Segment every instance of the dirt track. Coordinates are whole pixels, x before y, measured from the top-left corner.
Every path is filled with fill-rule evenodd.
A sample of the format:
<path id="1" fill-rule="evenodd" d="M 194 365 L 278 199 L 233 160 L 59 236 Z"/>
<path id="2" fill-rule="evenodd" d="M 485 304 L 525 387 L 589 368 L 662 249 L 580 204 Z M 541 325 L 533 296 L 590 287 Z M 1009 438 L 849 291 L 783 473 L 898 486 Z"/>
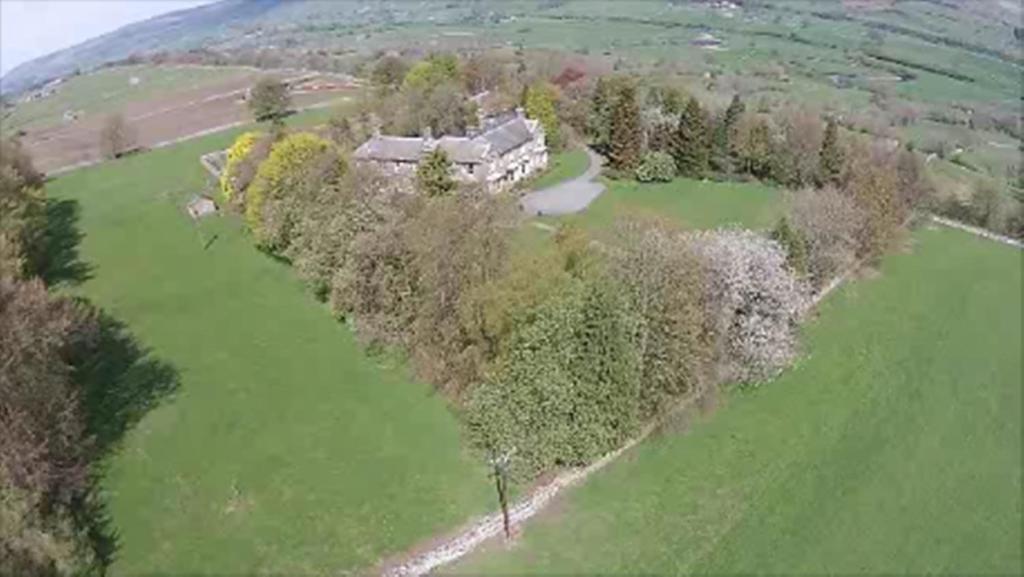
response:
<path id="1" fill-rule="evenodd" d="M 195 89 L 185 90 L 160 98 L 128 104 L 120 110 L 137 135 L 137 143 L 142 147 L 149 147 L 221 126 L 243 122 L 251 118 L 242 97 L 245 92 L 263 73 L 254 72 L 245 76 Z M 30 132 L 21 139 L 32 155 L 36 166 L 45 172 L 52 172 L 64 167 L 89 163 L 100 160 L 99 140 L 104 120 L 104 116 L 92 116 L 73 122 Z M 302 108 L 339 98 L 352 89 L 339 89 L 310 92 L 293 95 L 293 107 Z M 294 71 L 280 71 L 272 74 L 280 78 L 293 78 L 302 74 Z"/>

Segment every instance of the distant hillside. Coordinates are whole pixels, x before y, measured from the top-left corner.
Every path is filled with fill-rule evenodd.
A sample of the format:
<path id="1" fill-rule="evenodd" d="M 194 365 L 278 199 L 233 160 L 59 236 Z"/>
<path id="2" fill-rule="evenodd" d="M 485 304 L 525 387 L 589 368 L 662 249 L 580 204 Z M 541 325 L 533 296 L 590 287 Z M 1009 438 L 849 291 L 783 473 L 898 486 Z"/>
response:
<path id="1" fill-rule="evenodd" d="M 0 81 L 0 92 L 5 94 L 18 93 L 52 79 L 72 74 L 77 70 L 85 71 L 110 62 L 126 58 L 134 53 L 141 53 L 159 50 L 173 50 L 194 48 L 205 42 L 228 34 L 231 28 L 252 20 L 284 4 L 288 0 L 223 0 L 213 4 L 170 13 L 130 25 L 63 50 L 24 63 L 11 70 Z"/>
<path id="2" fill-rule="evenodd" d="M 735 0 L 730 3 L 705 0 L 352 0 L 222 0 L 214 4 L 171 13 L 131 25 L 64 50 L 19 65 L 0 80 L 0 92 L 17 93 L 78 70 L 85 71 L 141 53 L 185 51 L 200 48 L 250 58 L 234 62 L 265 67 L 297 66 L 336 71 L 347 56 L 380 50 L 415 48 L 431 50 L 501 45 L 568 50 L 588 54 L 638 54 L 703 61 L 722 60 L 721 65 L 729 65 L 729 51 L 743 51 L 749 59 L 799 67 L 825 78 L 868 58 L 877 68 L 898 66 L 976 84 L 969 76 L 982 75 L 981 83 L 996 83 L 1005 94 L 1019 94 L 1019 76 L 1004 74 L 1009 68 L 1021 66 L 1020 46 L 1024 39 L 1019 0 Z M 688 53 L 694 30 L 707 28 L 728 41 L 727 50 L 716 57 L 701 49 Z M 813 58 L 803 53 L 810 46 L 818 51 Z"/>

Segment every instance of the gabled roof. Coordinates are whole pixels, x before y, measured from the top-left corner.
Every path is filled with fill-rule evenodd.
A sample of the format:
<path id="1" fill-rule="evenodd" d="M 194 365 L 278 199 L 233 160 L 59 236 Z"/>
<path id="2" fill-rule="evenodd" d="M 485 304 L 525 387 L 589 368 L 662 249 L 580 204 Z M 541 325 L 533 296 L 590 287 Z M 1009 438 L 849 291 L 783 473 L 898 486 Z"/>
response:
<path id="1" fill-rule="evenodd" d="M 485 140 L 490 146 L 493 153 L 500 156 L 532 140 L 533 136 L 533 132 L 525 119 L 521 117 L 517 117 L 512 120 L 487 132 L 483 133 L 479 138 Z"/>
<path id="2" fill-rule="evenodd" d="M 418 162 L 424 145 L 424 139 L 416 137 L 382 136 L 378 135 L 368 140 L 358 147 L 354 153 L 356 158 L 366 160 L 379 160 L 403 162 Z"/>
<path id="3" fill-rule="evenodd" d="M 536 122 L 527 120 L 517 115 L 513 115 L 494 127 L 473 138 L 465 137 L 445 136 L 437 140 L 430 140 L 420 137 L 374 136 L 358 147 L 354 154 L 356 159 L 395 162 L 418 162 L 422 155 L 436 146 L 445 152 L 453 163 L 472 164 L 482 163 L 491 155 L 500 156 L 525 144 L 534 138 Z"/>
<path id="4" fill-rule="evenodd" d="M 471 139 L 463 137 L 455 137 L 445 136 L 439 140 L 437 146 L 446 153 L 451 162 L 466 164 L 482 163 L 486 158 L 488 151 L 488 146 L 486 142 L 481 142 L 478 138 Z"/>

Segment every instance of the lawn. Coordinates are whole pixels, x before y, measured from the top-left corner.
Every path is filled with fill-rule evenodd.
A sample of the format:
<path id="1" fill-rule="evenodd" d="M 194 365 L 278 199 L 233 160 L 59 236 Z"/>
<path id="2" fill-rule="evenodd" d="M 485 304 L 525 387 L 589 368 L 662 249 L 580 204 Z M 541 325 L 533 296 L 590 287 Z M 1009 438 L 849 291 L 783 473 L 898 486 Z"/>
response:
<path id="1" fill-rule="evenodd" d="M 150 376 L 142 361 L 111 387 L 116 395 L 152 395 L 147 386 L 173 391 L 128 432 L 107 460 L 103 484 L 113 529 L 120 539 L 111 574 L 337 574 L 371 566 L 382 558 L 492 506 L 493 493 L 484 468 L 464 449 L 457 420 L 429 386 L 412 380 L 402 364 L 367 356 L 344 325 L 337 322 L 308 293 L 289 268 L 256 251 L 235 217 L 214 217 L 197 229 L 182 211 L 185 200 L 205 187 L 199 154 L 229 145 L 235 130 L 71 173 L 48 184 L 48 191 L 84 236 L 78 248 L 89 278 L 66 289 L 89 298 L 127 326 L 149 353 L 148 363 L 162 363 L 166 369 Z M 296 116 L 301 123 L 318 116 Z"/>
<path id="2" fill-rule="evenodd" d="M 479 552 L 452 571 L 469 574 L 673 574 L 696 573 L 735 574 L 1019 574 L 1021 570 L 1021 251 L 947 229 L 917 230 L 912 251 L 887 257 L 877 278 L 861 279 L 830 297 L 806 331 L 806 355 L 792 371 L 756 390 L 730 393 L 719 410 L 693 423 L 687 433 L 666 433 L 647 442 L 567 496 L 554 511 L 528 525 L 516 546 Z"/>
<path id="3" fill-rule="evenodd" d="M 722 183 L 679 178 L 669 183 L 647 184 L 630 181 L 607 181 L 608 189 L 588 208 L 576 218 L 587 228 L 594 230 L 607 229 L 617 216 L 628 214 L 649 214 L 673 219 L 688 228 L 702 229 L 733 225 L 754 229 L 766 229 L 772 227 L 782 212 L 781 190 L 758 183 Z"/>
<path id="4" fill-rule="evenodd" d="M 529 185 L 532 190 L 543 189 L 577 177 L 583 174 L 589 166 L 589 158 L 584 149 L 575 148 L 551 155 L 547 169 Z"/>
<path id="5" fill-rule="evenodd" d="M 106 69 L 80 76 L 73 77 L 61 84 L 57 93 L 45 99 L 19 104 L 9 118 L 4 119 L 4 130 L 39 129 L 62 122 L 64 112 L 68 110 L 80 111 L 86 115 L 106 114 L 121 109 L 125 104 L 162 96 L 168 93 L 191 89 L 214 83 L 252 74 L 250 70 L 231 67 L 163 66 L 125 66 Z M 138 84 L 131 84 L 131 78 L 138 78 Z"/>

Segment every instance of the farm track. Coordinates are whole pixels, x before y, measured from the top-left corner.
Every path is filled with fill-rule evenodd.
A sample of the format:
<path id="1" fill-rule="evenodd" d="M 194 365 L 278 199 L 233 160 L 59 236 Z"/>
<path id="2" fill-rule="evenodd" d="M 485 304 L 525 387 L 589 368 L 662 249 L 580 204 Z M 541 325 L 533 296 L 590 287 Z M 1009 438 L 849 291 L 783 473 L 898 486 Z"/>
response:
<path id="1" fill-rule="evenodd" d="M 533 191 L 523 196 L 520 202 L 520 206 L 527 214 L 536 215 L 561 215 L 577 213 L 587 208 L 605 189 L 605 185 L 594 180 L 600 173 L 603 163 L 603 159 L 588 147 L 586 151 L 589 164 L 587 170 L 580 176 L 543 189 Z"/>

